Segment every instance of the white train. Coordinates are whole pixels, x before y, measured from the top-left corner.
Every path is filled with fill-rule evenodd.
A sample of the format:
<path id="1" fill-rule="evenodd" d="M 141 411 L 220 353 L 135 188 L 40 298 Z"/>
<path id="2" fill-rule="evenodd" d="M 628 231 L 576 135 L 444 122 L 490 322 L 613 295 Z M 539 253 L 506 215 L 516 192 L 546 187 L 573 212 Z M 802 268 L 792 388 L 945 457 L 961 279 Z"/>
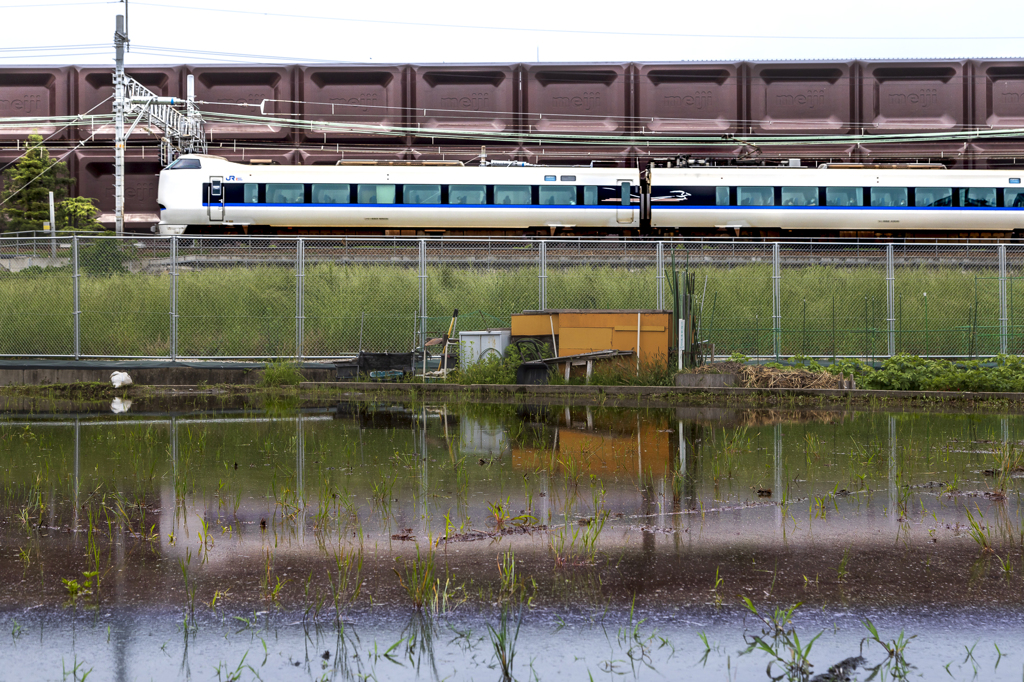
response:
<path id="1" fill-rule="evenodd" d="M 925 165 L 887 168 L 854 167 L 846 166 L 751 168 L 657 168 L 650 171 L 650 228 L 661 233 L 681 232 L 710 227 L 742 234 L 779 230 L 827 232 L 1006 232 L 1024 229 L 1024 187 L 1021 183 L 1022 171 L 947 170 L 940 166 Z"/>
<path id="2" fill-rule="evenodd" d="M 327 234 L 336 233 L 395 234 L 447 232 L 554 233 L 571 230 L 613 233 L 640 228 L 640 175 L 637 169 L 528 166 L 464 166 L 460 164 L 378 165 L 373 162 L 357 162 L 334 166 L 241 165 L 210 155 L 186 155 L 175 161 L 160 173 L 158 196 L 161 218 L 158 228 L 161 234 L 207 233 L 266 234 Z"/>
<path id="3" fill-rule="evenodd" d="M 638 169 L 512 165 L 464 166 L 458 163 L 425 163 L 417 165 L 385 165 L 372 162 L 346 162 L 337 166 L 243 165 L 212 155 L 183 155 L 159 174 L 160 234 L 212 233 L 225 234 L 545 234 L 776 235 L 787 234 L 917 234 L 921 233 L 1004 234 L 1024 230 L 1024 188 L 1021 171 L 956 171 L 928 165 L 897 167 L 751 167 L 650 168 L 642 177 Z"/>

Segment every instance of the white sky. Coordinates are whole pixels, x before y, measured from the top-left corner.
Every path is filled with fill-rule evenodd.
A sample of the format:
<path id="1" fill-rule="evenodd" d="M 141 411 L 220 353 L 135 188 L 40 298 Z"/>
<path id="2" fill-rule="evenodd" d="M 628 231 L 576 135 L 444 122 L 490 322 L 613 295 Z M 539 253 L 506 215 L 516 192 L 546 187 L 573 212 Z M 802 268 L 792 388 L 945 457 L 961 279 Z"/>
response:
<path id="1" fill-rule="evenodd" d="M 1024 58 L 1024 5 L 1017 1 L 902 2 L 893 0 L 755 2 L 744 0 L 689 2 L 657 0 L 621 2 L 526 0 L 491 2 L 476 0 L 363 2 L 254 0 L 227 3 L 204 0 L 130 0 L 129 31 L 132 45 L 127 64 L 283 61 L 293 63 L 322 61 L 394 63 L 485 62 L 582 61 L 716 61 L 818 59 Z M 113 59 L 112 39 L 115 17 L 126 5 L 114 1 L 0 0 L 0 67 L 39 64 L 111 64 Z"/>

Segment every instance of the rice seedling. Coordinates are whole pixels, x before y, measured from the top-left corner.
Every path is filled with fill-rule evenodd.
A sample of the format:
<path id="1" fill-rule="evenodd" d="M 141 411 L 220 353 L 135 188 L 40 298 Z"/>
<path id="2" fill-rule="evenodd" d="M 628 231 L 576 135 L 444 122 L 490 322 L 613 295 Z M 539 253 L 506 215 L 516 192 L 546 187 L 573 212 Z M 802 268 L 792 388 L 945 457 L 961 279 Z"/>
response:
<path id="1" fill-rule="evenodd" d="M 340 623 L 342 613 L 345 607 L 351 604 L 358 598 L 361 588 L 361 582 L 360 578 L 363 564 L 363 552 L 361 548 L 357 550 L 346 552 L 340 549 L 334 556 L 335 569 L 333 573 L 328 569 L 328 583 L 335 614 L 335 622 Z"/>
<path id="2" fill-rule="evenodd" d="M 793 615 L 801 603 L 795 604 L 786 609 L 777 606 L 771 614 L 762 614 L 748 597 L 742 596 L 743 600 L 748 610 L 761 625 L 761 634 L 753 634 L 743 633 L 747 648 L 739 653 L 746 656 L 756 650 L 769 656 L 767 673 L 770 678 L 775 679 L 805 680 L 809 678 L 813 668 L 809 658 L 814 644 L 824 631 L 820 632 L 804 644 L 792 624 Z M 782 675 L 776 676 L 774 671 L 777 667 Z"/>
<path id="3" fill-rule="evenodd" d="M 848 563 L 849 565 L 849 548 L 845 548 L 841 559 L 837 569 L 837 581 L 840 585 L 845 582 L 849 574 Z"/>
<path id="4" fill-rule="evenodd" d="M 486 626 L 493 651 L 503 682 L 509 682 L 514 679 L 513 674 L 517 642 L 525 613 L 525 609 L 516 609 L 502 608 L 496 628 L 487 622 Z"/>
<path id="5" fill-rule="evenodd" d="M 863 624 L 871 636 L 863 639 L 861 644 L 862 648 L 865 642 L 874 643 L 882 647 L 887 656 L 886 660 L 877 666 L 868 669 L 873 671 L 873 678 L 880 668 L 884 668 L 882 678 L 883 680 L 886 672 L 894 679 L 907 679 L 912 668 L 905 658 L 905 651 L 910 642 L 915 639 L 917 635 L 906 636 L 903 630 L 896 639 L 887 641 L 881 639 L 877 629 L 869 619 L 865 618 Z"/>
<path id="6" fill-rule="evenodd" d="M 990 529 L 987 525 L 983 525 L 984 517 L 980 510 L 980 507 L 976 507 L 978 515 L 976 519 L 969 508 L 965 506 L 965 511 L 968 523 L 968 531 L 971 537 L 978 545 L 983 554 L 993 554 L 994 550 L 991 545 Z"/>
<path id="7" fill-rule="evenodd" d="M 273 575 L 273 559 L 270 549 L 264 550 L 264 567 L 260 579 L 260 594 L 262 600 L 271 602 L 277 604 L 279 600 L 281 590 L 287 584 L 288 580 L 282 581 L 280 576 Z"/>
<path id="8" fill-rule="evenodd" d="M 652 657 L 652 647 L 657 637 L 655 633 L 645 636 L 642 632 L 642 627 L 646 619 L 637 619 L 635 615 L 635 596 L 630 606 L 628 627 L 618 628 L 617 639 L 620 648 L 624 649 L 635 679 L 639 676 L 639 665 L 654 670 Z M 669 645 L 668 640 L 662 639 L 662 647 Z"/>
<path id="9" fill-rule="evenodd" d="M 192 555 L 191 548 L 186 548 L 185 555 L 183 558 L 179 558 L 179 567 L 182 574 L 184 585 L 184 592 L 186 601 L 183 622 L 184 635 L 187 638 L 190 632 L 194 633 L 197 628 L 195 614 L 195 601 L 196 589 L 195 582 L 190 573 Z"/>
<path id="10" fill-rule="evenodd" d="M 438 587 L 435 575 L 435 557 L 433 552 L 428 550 L 422 554 L 418 544 L 415 557 L 403 561 L 397 558 L 395 562 L 400 564 L 394 570 L 400 584 L 406 592 L 416 610 L 422 610 L 423 606 L 432 602 Z"/>

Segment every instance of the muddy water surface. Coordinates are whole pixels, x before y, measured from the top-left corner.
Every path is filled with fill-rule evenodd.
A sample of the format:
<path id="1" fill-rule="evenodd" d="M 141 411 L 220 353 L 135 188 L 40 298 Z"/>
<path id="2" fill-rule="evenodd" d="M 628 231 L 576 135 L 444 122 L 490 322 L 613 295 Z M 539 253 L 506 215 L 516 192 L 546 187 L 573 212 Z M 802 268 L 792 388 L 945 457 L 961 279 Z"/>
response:
<path id="1" fill-rule="evenodd" d="M 209 413 L 8 415 L 0 424 L 0 627 L 0 679 L 486 679 L 771 679 L 1019 679 L 1024 673 L 1024 540 L 1019 493 L 1024 418 L 1019 416 L 733 409 L 625 410 L 586 408 L 345 403 L 328 407 Z"/>

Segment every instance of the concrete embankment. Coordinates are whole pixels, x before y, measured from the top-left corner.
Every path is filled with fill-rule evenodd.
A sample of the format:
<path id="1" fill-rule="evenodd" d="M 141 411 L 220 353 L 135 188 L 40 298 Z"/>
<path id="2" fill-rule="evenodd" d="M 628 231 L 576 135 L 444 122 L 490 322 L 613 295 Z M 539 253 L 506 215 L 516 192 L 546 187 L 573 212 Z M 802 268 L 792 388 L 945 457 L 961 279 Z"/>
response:
<path id="1" fill-rule="evenodd" d="M 981 402 L 1000 403 L 1024 410 L 1024 393 L 989 393 L 774 388 L 750 388 L 727 386 L 491 385 L 472 385 L 427 383 L 337 382 L 334 365 L 321 362 L 307 362 L 300 365 L 300 372 L 307 380 L 291 390 L 325 399 L 356 399 L 386 397 L 397 399 L 485 399 L 489 402 L 503 401 L 520 402 L 526 399 L 540 399 L 545 402 L 564 401 L 594 404 L 678 404 L 682 403 L 777 404 L 795 401 L 804 405 L 815 403 L 886 404 L 892 403 L 963 406 Z M 259 392 L 265 364 L 249 362 L 206 362 L 67 360 L 0 360 L 0 386 L 28 388 L 35 386 L 58 386 L 94 382 L 109 384 L 110 372 L 128 371 L 135 382 L 130 393 L 154 396 L 178 394 L 191 387 L 218 387 L 217 394 Z"/>
<path id="2" fill-rule="evenodd" d="M 260 383 L 266 363 L 203 361 L 133 360 L 119 361 L 97 360 L 0 360 L 0 386 L 24 386 L 65 384 L 89 382 L 108 382 L 112 371 L 129 372 L 135 384 L 142 386 L 251 385 Z M 325 382 L 334 380 L 335 369 L 332 364 L 307 362 L 299 366 L 300 372 L 307 380 Z"/>

